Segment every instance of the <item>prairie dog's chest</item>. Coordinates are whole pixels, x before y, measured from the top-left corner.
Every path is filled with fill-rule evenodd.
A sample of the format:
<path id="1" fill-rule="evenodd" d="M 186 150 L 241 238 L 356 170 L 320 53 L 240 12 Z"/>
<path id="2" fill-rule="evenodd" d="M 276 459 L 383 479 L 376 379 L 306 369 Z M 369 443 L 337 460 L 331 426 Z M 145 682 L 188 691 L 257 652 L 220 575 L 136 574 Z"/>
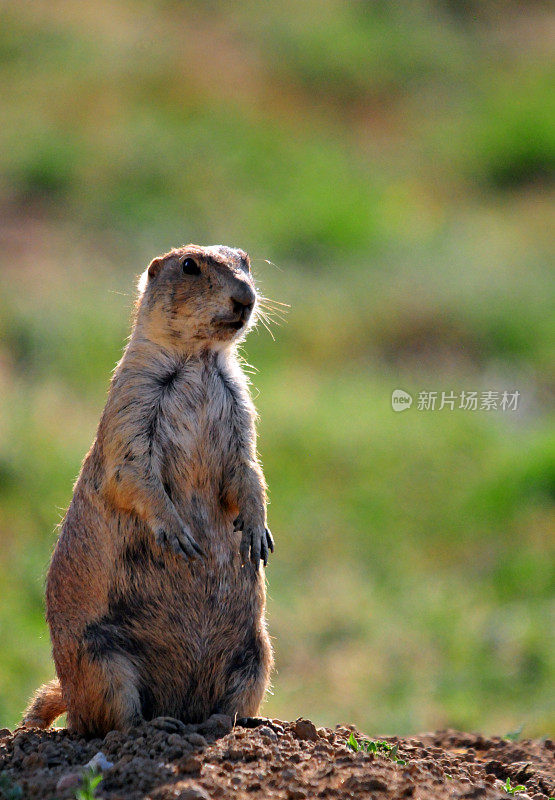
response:
<path id="1" fill-rule="evenodd" d="M 157 431 L 157 440 L 163 457 L 172 454 L 174 459 L 182 457 L 193 461 L 213 455 L 224 457 L 234 446 L 234 441 L 244 423 L 244 413 L 240 399 L 241 389 L 234 378 L 223 369 L 214 364 L 209 367 L 196 365 L 186 366 L 172 375 L 160 397 Z"/>

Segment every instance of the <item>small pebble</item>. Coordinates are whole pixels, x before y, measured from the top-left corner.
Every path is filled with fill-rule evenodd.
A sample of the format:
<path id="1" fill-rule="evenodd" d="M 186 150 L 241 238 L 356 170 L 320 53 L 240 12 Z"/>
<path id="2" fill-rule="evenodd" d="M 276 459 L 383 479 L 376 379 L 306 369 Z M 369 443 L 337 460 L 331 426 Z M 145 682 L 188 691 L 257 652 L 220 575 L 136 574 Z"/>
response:
<path id="1" fill-rule="evenodd" d="M 304 740 L 317 741 L 319 737 L 315 725 L 311 721 L 300 718 L 294 723 L 293 730 L 298 739 Z"/>
<path id="2" fill-rule="evenodd" d="M 189 774 L 199 774 L 201 770 L 202 763 L 198 757 L 194 755 L 185 755 L 181 760 L 177 762 L 177 767 L 180 773 Z"/>
<path id="3" fill-rule="evenodd" d="M 278 737 L 276 733 L 272 729 L 267 726 L 262 726 L 257 729 L 260 735 L 268 738 L 272 741 L 277 741 Z"/>
<path id="4" fill-rule="evenodd" d="M 175 800 L 211 800 L 210 795 L 199 785 L 195 783 L 191 783 L 191 784 L 179 790 L 175 796 Z"/>
<path id="5" fill-rule="evenodd" d="M 189 743 L 194 746 L 203 748 L 207 746 L 207 741 L 203 735 L 196 733 L 189 733 L 186 737 Z"/>
<path id="6" fill-rule="evenodd" d="M 81 781 L 81 773 L 75 772 L 71 772 L 63 775 L 58 781 L 56 785 L 56 791 L 63 791 L 67 789 L 71 789 L 80 785 Z"/>
<path id="7" fill-rule="evenodd" d="M 108 770 L 113 766 L 113 762 L 110 762 L 102 751 L 98 751 L 93 757 L 85 766 L 86 768 L 103 772 Z"/>
<path id="8" fill-rule="evenodd" d="M 295 787 L 295 788 L 292 787 L 287 790 L 287 796 L 288 800 L 304 800 L 307 796 L 306 792 L 303 789 Z"/>

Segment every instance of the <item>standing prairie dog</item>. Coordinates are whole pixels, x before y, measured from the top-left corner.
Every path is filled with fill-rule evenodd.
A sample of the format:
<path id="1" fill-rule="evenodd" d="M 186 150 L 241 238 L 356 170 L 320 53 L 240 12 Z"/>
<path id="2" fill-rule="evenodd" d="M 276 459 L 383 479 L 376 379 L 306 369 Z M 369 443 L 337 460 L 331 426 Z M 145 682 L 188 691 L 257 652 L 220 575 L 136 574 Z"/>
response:
<path id="1" fill-rule="evenodd" d="M 266 488 L 256 451 L 255 412 L 235 348 L 248 329 L 257 300 L 247 253 L 225 247 L 187 245 L 154 259 L 139 281 L 139 293 L 131 338 L 115 371 L 94 442 L 83 463 L 47 575 L 46 606 L 58 679 L 38 689 L 22 720 L 25 726 L 45 727 L 66 710 L 68 729 L 86 735 L 103 735 L 112 728 L 124 730 L 143 719 L 168 716 L 195 723 L 214 713 L 255 716 L 268 685 L 273 656 L 265 624 L 265 587 L 264 568 L 274 543 L 266 524 Z"/>

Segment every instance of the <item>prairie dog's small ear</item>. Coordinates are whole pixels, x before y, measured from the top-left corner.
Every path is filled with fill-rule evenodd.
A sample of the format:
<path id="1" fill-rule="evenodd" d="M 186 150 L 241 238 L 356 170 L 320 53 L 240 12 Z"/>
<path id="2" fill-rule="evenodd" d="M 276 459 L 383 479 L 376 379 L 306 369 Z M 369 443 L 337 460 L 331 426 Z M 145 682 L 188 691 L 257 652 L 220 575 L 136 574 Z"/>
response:
<path id="1" fill-rule="evenodd" d="M 154 279 L 159 272 L 164 262 L 164 257 L 160 256 L 152 260 L 147 270 L 149 278 Z"/>

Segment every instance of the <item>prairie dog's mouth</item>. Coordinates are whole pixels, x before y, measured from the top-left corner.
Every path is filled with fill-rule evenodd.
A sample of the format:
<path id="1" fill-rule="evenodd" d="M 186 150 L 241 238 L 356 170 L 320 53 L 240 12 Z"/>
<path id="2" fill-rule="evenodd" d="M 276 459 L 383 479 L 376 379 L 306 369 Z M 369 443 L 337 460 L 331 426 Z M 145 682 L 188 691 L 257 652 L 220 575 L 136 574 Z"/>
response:
<path id="1" fill-rule="evenodd" d="M 212 324 L 218 327 L 238 331 L 245 327 L 251 317 L 254 306 L 254 301 L 252 305 L 247 305 L 239 303 L 235 303 L 232 311 L 226 314 L 216 315 L 212 318 Z"/>
<path id="2" fill-rule="evenodd" d="M 234 330 L 239 330 L 243 328 L 247 321 L 242 315 L 238 317 L 237 316 L 229 317 L 231 316 L 214 317 L 211 322 L 218 327 L 231 329 Z"/>

